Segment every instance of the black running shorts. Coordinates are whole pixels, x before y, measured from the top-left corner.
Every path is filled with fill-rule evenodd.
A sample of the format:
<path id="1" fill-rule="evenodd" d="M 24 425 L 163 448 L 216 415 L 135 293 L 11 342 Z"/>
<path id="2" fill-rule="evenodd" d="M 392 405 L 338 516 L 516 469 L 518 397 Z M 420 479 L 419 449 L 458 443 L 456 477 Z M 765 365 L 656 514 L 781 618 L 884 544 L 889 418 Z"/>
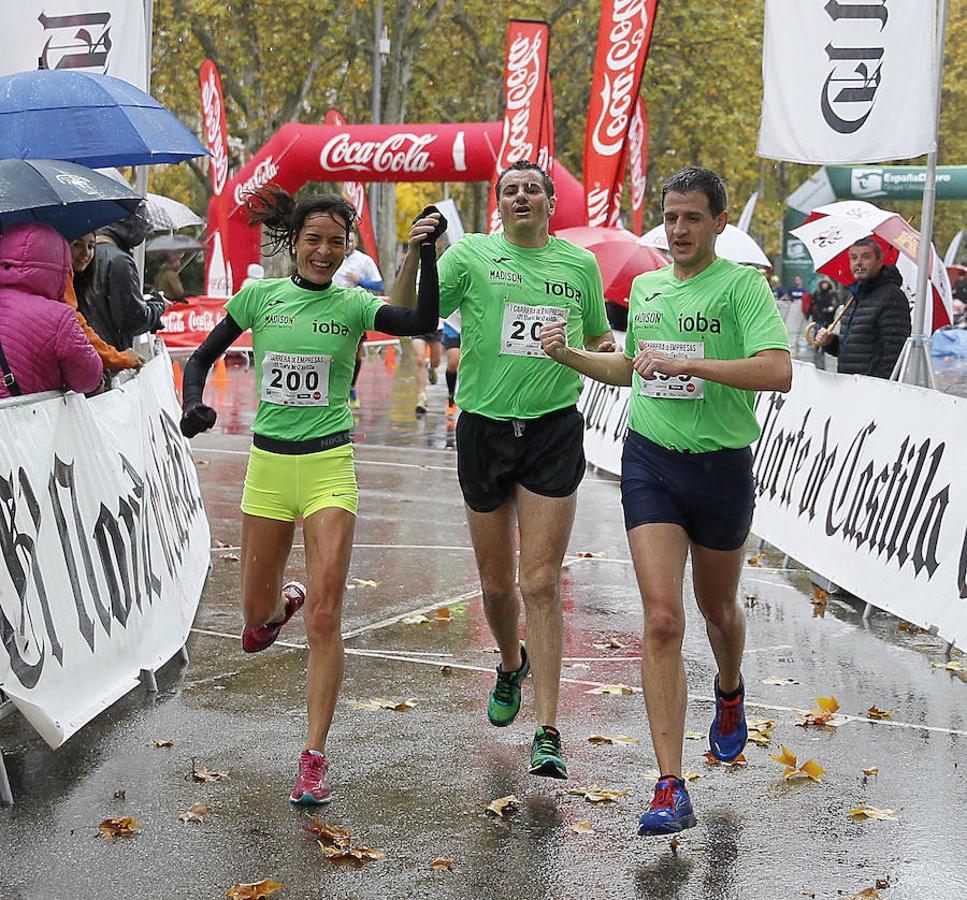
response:
<path id="1" fill-rule="evenodd" d="M 583 449 L 584 419 L 576 407 L 571 406 L 535 419 L 502 421 L 468 412 L 461 413 L 456 426 L 456 439 L 459 482 L 467 505 L 476 512 L 491 512 L 501 506 L 512 494 L 517 483 L 535 494 L 550 497 L 567 497 L 577 489 L 585 473 L 585 458 Z"/>

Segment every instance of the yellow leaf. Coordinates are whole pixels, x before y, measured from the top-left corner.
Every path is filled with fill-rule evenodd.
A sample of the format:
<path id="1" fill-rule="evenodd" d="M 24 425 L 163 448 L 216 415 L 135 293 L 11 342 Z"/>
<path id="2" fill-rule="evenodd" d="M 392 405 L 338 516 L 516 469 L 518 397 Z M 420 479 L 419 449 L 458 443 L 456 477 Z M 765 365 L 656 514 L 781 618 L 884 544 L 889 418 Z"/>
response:
<path id="1" fill-rule="evenodd" d="M 747 561 L 750 566 L 758 567 L 765 558 L 765 553 L 761 552 L 749 558 Z"/>
<path id="2" fill-rule="evenodd" d="M 354 584 L 360 587 L 375 588 L 378 586 L 378 582 L 371 580 L 366 579 L 362 579 L 354 577 L 352 580 Z"/>
<path id="3" fill-rule="evenodd" d="M 822 774 L 824 774 L 826 770 L 810 759 L 805 762 L 800 768 L 799 771 L 807 777 L 815 782 L 820 782 Z"/>
<path id="4" fill-rule="evenodd" d="M 607 802 L 611 802 L 622 797 L 628 796 L 628 792 L 605 788 L 601 788 L 595 785 L 584 787 L 578 787 L 569 789 L 567 793 L 573 795 L 581 796 L 590 803 Z"/>
<path id="5" fill-rule="evenodd" d="M 747 760 L 742 753 L 730 761 L 719 760 L 710 750 L 705 752 L 705 759 L 709 765 L 729 767 L 741 767 L 747 765 Z"/>
<path id="6" fill-rule="evenodd" d="M 857 894 L 852 895 L 846 900 L 877 900 L 882 896 L 875 887 L 870 887 L 861 891 Z"/>
<path id="7" fill-rule="evenodd" d="M 103 820 L 98 827 L 100 836 L 110 840 L 116 837 L 130 837 L 140 832 L 143 828 L 131 817 L 126 816 L 124 817 L 113 817 Z"/>
<path id="8" fill-rule="evenodd" d="M 823 589 L 816 585 L 812 585 L 812 592 L 813 595 L 811 603 L 818 606 L 823 606 L 827 604 L 829 597 L 829 593 Z"/>
<path id="9" fill-rule="evenodd" d="M 609 736 L 600 735 L 596 734 L 592 734 L 587 738 L 588 742 L 597 745 L 603 744 L 608 745 L 626 745 L 639 743 L 639 739 L 623 735 Z"/>
<path id="10" fill-rule="evenodd" d="M 797 757 L 787 747 L 783 746 L 781 748 L 780 755 L 770 755 L 770 758 L 781 764 L 794 770 L 797 768 Z"/>
<path id="11" fill-rule="evenodd" d="M 931 668 L 937 668 L 955 672 L 965 671 L 963 665 L 958 661 L 950 661 L 944 664 L 932 663 Z"/>
<path id="12" fill-rule="evenodd" d="M 195 822 L 202 822 L 210 808 L 205 804 L 201 802 L 196 802 L 190 806 L 187 810 L 179 815 L 178 818 L 182 823 Z"/>
<path id="13" fill-rule="evenodd" d="M 864 769 L 863 773 L 865 777 L 876 777 L 879 771 L 878 767 L 869 767 L 871 768 Z"/>
<path id="14" fill-rule="evenodd" d="M 492 801 L 487 807 L 485 811 L 499 818 L 504 818 L 506 813 L 514 812 L 519 808 L 521 801 L 514 795 L 509 795 Z"/>
<path id="15" fill-rule="evenodd" d="M 264 880 L 256 883 L 248 883 L 234 884 L 227 890 L 226 895 L 231 900 L 260 900 L 270 894 L 283 888 L 285 884 L 270 880 Z"/>
<path id="16" fill-rule="evenodd" d="M 683 770 L 682 777 L 685 782 L 690 782 L 695 781 L 702 777 L 701 774 L 689 771 L 690 770 Z"/>
<path id="17" fill-rule="evenodd" d="M 152 742 L 155 748 L 170 748 L 174 747 L 174 741 L 167 739 L 157 740 L 157 739 Z"/>
<path id="18" fill-rule="evenodd" d="M 859 821 L 875 820 L 882 821 L 898 821 L 892 809 L 881 809 L 865 804 L 863 806 L 848 810 L 848 815 Z"/>
<path id="19" fill-rule="evenodd" d="M 868 709 L 867 714 L 868 718 L 880 720 L 892 718 L 892 712 L 890 711 L 880 709 L 874 705 Z"/>
<path id="20" fill-rule="evenodd" d="M 362 861 L 367 860 L 386 860 L 386 856 L 383 852 L 375 848 L 334 846 L 325 844 L 321 841 L 317 841 L 320 847 L 328 858 L 335 861 L 344 860 Z"/>
<path id="21" fill-rule="evenodd" d="M 594 832 L 594 830 L 592 822 L 584 820 L 586 821 L 578 821 L 569 825 L 569 830 L 581 834 L 589 834 Z"/>
<path id="22" fill-rule="evenodd" d="M 438 857 L 430 863 L 430 869 L 434 871 L 452 871 L 453 867 L 453 858 Z"/>
<path id="23" fill-rule="evenodd" d="M 839 710 L 840 706 L 834 695 L 829 697 L 821 697 L 813 698 L 820 710 L 824 713 L 834 714 Z"/>
<path id="24" fill-rule="evenodd" d="M 424 615 L 420 614 L 415 614 L 404 617 L 401 622 L 408 625 L 427 623 L 431 620 Z"/>
<path id="25" fill-rule="evenodd" d="M 619 649 L 623 649 L 624 645 L 619 642 L 614 638 L 611 638 L 606 641 L 593 642 L 592 646 L 598 649 L 604 650 Z"/>
<path id="26" fill-rule="evenodd" d="M 435 610 L 435 619 L 438 621 L 450 621 L 452 618 L 451 610 L 447 607 L 442 607 Z"/>
<path id="27" fill-rule="evenodd" d="M 630 696 L 635 693 L 635 689 L 623 683 L 607 684 L 587 691 L 584 693 L 603 695 L 619 695 Z"/>
<path id="28" fill-rule="evenodd" d="M 669 843 L 669 847 L 673 855 L 677 855 L 677 850 L 680 843 L 679 839 L 676 835 L 671 838 Z"/>
<path id="29" fill-rule="evenodd" d="M 685 740 L 704 740 L 706 736 L 706 733 L 701 732 L 686 730 L 684 733 Z"/>
<path id="30" fill-rule="evenodd" d="M 357 847 L 352 847 L 348 852 L 354 858 L 360 860 L 375 860 L 379 861 L 387 859 L 387 855 L 377 848 Z"/>

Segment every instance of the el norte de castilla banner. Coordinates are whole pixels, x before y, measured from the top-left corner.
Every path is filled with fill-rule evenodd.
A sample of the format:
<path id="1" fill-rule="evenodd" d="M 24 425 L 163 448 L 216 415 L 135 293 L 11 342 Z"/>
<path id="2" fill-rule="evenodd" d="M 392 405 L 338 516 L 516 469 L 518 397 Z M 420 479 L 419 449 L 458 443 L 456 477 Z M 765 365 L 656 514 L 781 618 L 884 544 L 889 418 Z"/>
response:
<path id="1" fill-rule="evenodd" d="M 167 353 L 149 361 L 136 377 L 117 388 L 89 399 L 76 393 L 0 402 L 0 687 L 51 747 L 55 748 L 136 684 L 142 669 L 154 670 L 170 659 L 186 642 L 209 567 L 210 534 L 191 450 L 177 427 L 180 414 Z"/>

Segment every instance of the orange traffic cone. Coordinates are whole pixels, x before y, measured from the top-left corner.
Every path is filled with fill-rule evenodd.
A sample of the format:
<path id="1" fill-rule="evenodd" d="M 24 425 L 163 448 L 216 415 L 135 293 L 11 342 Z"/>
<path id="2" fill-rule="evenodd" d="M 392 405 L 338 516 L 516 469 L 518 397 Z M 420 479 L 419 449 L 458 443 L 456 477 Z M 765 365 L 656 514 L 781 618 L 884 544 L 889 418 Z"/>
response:
<path id="1" fill-rule="evenodd" d="M 177 360 L 172 360 L 172 366 L 171 364 L 174 386 L 176 391 L 180 396 L 182 389 L 183 377 L 182 368 Z"/>
<path id="2" fill-rule="evenodd" d="M 220 357 L 215 364 L 214 383 L 221 385 L 228 383 L 229 379 L 226 363 L 224 357 Z"/>
<path id="3" fill-rule="evenodd" d="M 392 343 L 385 347 L 385 364 L 388 369 L 395 369 L 397 365 L 395 347 Z"/>

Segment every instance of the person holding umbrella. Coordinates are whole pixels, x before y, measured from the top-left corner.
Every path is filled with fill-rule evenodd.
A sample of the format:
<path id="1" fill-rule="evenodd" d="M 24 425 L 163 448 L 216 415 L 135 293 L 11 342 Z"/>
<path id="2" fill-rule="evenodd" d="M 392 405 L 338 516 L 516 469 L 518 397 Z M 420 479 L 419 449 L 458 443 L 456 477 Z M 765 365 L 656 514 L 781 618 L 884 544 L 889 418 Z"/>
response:
<path id="1" fill-rule="evenodd" d="M 849 249 L 850 270 L 857 283 L 850 289 L 855 293 L 850 310 L 845 314 L 839 336 L 824 327 L 816 334 L 816 344 L 838 359 L 838 374 L 858 374 L 888 379 L 911 332 L 911 318 L 908 298 L 901 288 L 903 280 L 896 266 L 883 263 L 883 250 L 873 237 L 858 239 Z"/>

